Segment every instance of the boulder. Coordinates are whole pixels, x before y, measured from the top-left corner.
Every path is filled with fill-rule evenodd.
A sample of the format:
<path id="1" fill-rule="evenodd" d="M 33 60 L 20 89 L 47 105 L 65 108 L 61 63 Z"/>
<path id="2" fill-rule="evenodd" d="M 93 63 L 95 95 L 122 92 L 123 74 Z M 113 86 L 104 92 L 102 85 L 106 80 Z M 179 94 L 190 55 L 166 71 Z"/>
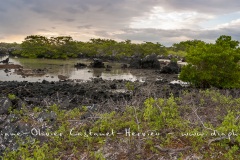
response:
<path id="1" fill-rule="evenodd" d="M 83 63 L 78 63 L 73 66 L 78 69 L 79 69 L 87 67 L 87 65 Z"/>
<path id="2" fill-rule="evenodd" d="M 145 69 L 160 69 L 160 62 L 159 62 L 156 54 L 150 54 L 152 55 L 148 55 L 142 59 L 138 57 L 134 57 L 132 60 L 131 62 L 130 60 L 130 68 Z"/>
<path id="3" fill-rule="evenodd" d="M 101 59 L 95 58 L 94 57 L 92 64 L 91 62 L 90 67 L 97 68 L 105 68 L 104 64 Z"/>
<path id="4" fill-rule="evenodd" d="M 141 69 L 141 65 L 142 59 L 139 57 L 135 57 L 130 61 L 130 65 L 129 68 L 132 68 Z"/>
<path id="5" fill-rule="evenodd" d="M 106 65 L 106 68 L 112 68 L 112 66 L 110 65 Z"/>
<path id="6" fill-rule="evenodd" d="M 0 114 L 7 114 L 9 109 L 12 105 L 12 103 L 10 99 L 8 98 L 0 98 Z"/>
<path id="7" fill-rule="evenodd" d="M 41 112 L 38 117 L 38 121 L 42 122 L 43 121 L 48 121 L 48 120 L 52 121 L 56 120 L 57 116 L 55 112 L 51 111 L 52 112 Z"/>
<path id="8" fill-rule="evenodd" d="M 9 57 L 4 60 L 0 61 L 0 63 L 8 64 L 9 62 Z"/>
<path id="9" fill-rule="evenodd" d="M 128 68 L 128 65 L 126 64 L 121 64 L 121 68 L 124 69 Z"/>
<path id="10" fill-rule="evenodd" d="M 177 63 L 178 62 L 170 62 L 169 64 L 165 66 L 161 69 L 160 73 L 169 74 L 178 74 L 180 72 L 180 68 Z"/>
<path id="11" fill-rule="evenodd" d="M 152 55 L 147 55 L 146 57 L 142 59 L 142 67 L 143 69 L 148 68 L 160 69 L 160 62 L 159 62 L 156 54 L 150 54 Z"/>

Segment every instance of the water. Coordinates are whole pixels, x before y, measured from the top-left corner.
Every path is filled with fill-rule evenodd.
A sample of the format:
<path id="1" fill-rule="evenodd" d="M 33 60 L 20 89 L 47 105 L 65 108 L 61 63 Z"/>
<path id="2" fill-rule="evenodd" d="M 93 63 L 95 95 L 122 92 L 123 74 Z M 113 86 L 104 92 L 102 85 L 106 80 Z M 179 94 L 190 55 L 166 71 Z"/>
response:
<path id="1" fill-rule="evenodd" d="M 92 62 L 91 61 L 82 59 L 75 59 L 63 60 L 55 59 L 37 59 L 17 58 L 10 58 L 9 63 L 12 64 L 17 64 L 22 65 L 24 70 L 43 69 L 47 69 L 47 71 L 45 75 L 35 75 L 24 77 L 21 75 L 17 75 L 14 71 L 16 70 L 11 68 L 11 72 L 7 73 L 5 73 L 4 69 L 0 69 L 0 80 L 3 81 L 23 81 L 36 82 L 40 82 L 44 80 L 51 81 L 59 81 L 58 76 L 59 75 L 67 76 L 70 80 L 79 81 L 84 81 L 91 80 L 91 78 L 101 77 L 102 78 L 108 80 L 118 79 L 122 79 L 134 81 L 137 80 L 141 81 L 145 78 L 143 77 L 138 77 L 131 74 L 130 70 L 126 69 L 121 69 L 121 64 L 119 63 L 107 63 L 106 61 L 105 65 L 111 65 L 112 67 L 111 71 L 106 71 L 105 68 L 89 68 L 89 67 L 81 69 L 76 69 L 73 64 L 79 63 L 83 63 L 88 65 Z M 4 57 L 0 57 L 0 61 L 7 58 L 6 56 Z"/>

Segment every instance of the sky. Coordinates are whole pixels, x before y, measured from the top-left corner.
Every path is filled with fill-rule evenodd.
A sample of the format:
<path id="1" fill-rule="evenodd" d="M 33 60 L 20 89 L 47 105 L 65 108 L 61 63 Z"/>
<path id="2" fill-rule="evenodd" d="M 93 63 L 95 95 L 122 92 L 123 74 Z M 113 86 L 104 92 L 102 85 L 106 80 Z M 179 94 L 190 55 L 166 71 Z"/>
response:
<path id="1" fill-rule="evenodd" d="M 198 39 L 208 42 L 213 42 L 221 35 L 229 35 L 236 40 L 240 40 L 240 4 L 238 0 L 0 0 L 0 42 L 14 42 L 21 43 L 27 35 L 41 35 L 49 37 L 56 36 L 71 36 L 74 40 L 83 41 L 87 41 L 94 38 L 112 39 L 118 41 L 124 41 L 128 39 L 135 43 L 150 42 L 158 42 L 166 46 L 170 46 L 174 43 L 178 43 L 181 41 Z"/>

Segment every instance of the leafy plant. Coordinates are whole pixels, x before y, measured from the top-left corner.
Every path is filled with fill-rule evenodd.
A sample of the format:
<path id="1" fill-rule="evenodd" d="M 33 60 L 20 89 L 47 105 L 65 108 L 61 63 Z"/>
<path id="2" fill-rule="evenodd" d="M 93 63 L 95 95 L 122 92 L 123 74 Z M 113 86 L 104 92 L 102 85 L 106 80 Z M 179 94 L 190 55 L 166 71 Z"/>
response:
<path id="1" fill-rule="evenodd" d="M 8 94 L 8 98 L 11 100 L 15 100 L 16 99 L 16 95 L 12 94 Z"/>
<path id="2" fill-rule="evenodd" d="M 190 82 L 193 85 L 197 87 L 208 87 L 212 86 L 220 88 L 240 88 L 240 68 L 239 64 L 240 56 L 240 50 L 238 47 L 239 42 L 232 40 L 230 36 L 223 35 L 217 39 L 215 44 L 211 44 L 199 43 L 194 47 L 190 47 L 187 54 L 186 59 L 189 64 L 183 67 L 179 78 L 184 81 Z"/>
<path id="3" fill-rule="evenodd" d="M 130 82 L 128 82 L 125 84 L 126 88 L 130 91 L 133 91 L 135 88 L 134 83 Z"/>

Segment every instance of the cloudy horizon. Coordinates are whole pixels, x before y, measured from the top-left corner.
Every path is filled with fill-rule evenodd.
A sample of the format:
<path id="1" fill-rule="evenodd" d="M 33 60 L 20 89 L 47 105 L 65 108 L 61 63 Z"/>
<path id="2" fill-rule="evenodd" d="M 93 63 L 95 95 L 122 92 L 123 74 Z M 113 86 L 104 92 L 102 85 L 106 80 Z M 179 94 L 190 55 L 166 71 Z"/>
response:
<path id="1" fill-rule="evenodd" d="M 184 0 L 180 1 L 176 0 L 86 0 L 43 0 L 39 1 L 25 0 L 7 0 L 9 1 L 0 0 L 0 19 L 1 23 L 0 28 L 0 42 L 22 42 L 27 35 L 43 35 L 48 37 L 53 36 L 71 36 L 74 40 L 83 41 L 87 41 L 93 38 L 98 38 L 113 39 L 119 41 L 123 41 L 128 39 L 134 42 L 139 43 L 146 41 L 151 42 L 158 42 L 166 46 L 170 46 L 181 41 L 197 39 L 209 42 L 213 42 L 221 35 L 229 35 L 236 40 L 240 40 L 240 32 L 238 28 L 240 27 L 240 3 L 236 0 L 228 0 L 227 2 L 222 0 L 198 0 L 192 1 Z"/>

